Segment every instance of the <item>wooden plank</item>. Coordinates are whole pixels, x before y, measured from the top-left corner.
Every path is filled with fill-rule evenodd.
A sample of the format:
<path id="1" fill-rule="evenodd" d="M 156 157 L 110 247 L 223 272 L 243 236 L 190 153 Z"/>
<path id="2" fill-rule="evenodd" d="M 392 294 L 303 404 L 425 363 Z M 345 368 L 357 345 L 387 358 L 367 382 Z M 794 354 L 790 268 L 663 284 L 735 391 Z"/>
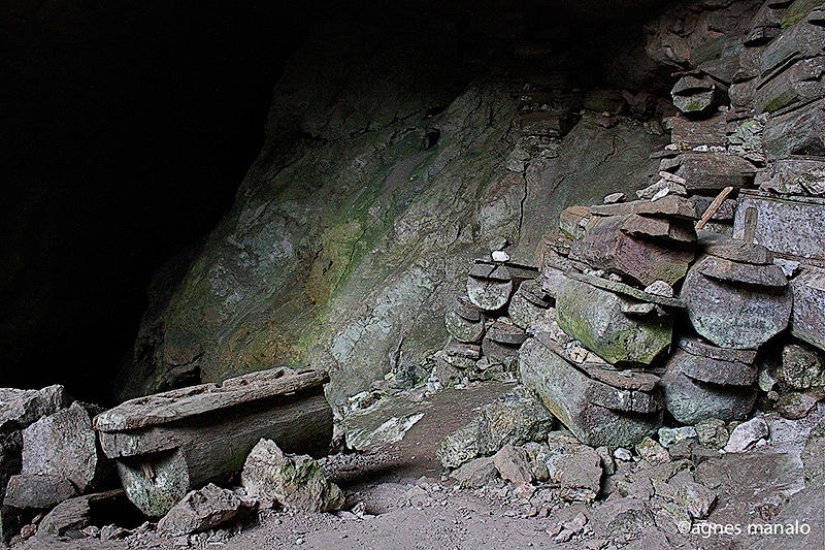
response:
<path id="1" fill-rule="evenodd" d="M 694 229 L 698 232 L 702 230 L 705 226 L 713 217 L 734 189 L 734 187 L 730 186 L 724 188 L 717 196 L 706 210 L 697 224 Z"/>

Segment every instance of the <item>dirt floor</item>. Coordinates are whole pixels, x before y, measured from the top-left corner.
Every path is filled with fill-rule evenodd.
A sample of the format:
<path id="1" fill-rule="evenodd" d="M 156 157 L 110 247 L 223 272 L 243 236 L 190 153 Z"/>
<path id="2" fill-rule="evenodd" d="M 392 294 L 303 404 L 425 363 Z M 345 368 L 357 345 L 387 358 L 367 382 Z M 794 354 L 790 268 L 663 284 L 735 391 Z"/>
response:
<path id="1" fill-rule="evenodd" d="M 417 403 L 425 415 L 400 440 L 373 452 L 336 454 L 322 461 L 325 470 L 346 491 L 347 509 L 336 514 L 309 514 L 266 510 L 243 525 L 175 539 L 162 538 L 149 523 L 120 539 L 102 541 L 100 536 L 66 541 L 36 536 L 15 546 L 25 550 L 88 550 L 213 548 L 240 549 L 437 549 L 458 550 L 551 548 L 568 550 L 761 549 L 822 550 L 825 546 L 825 492 L 820 462 L 825 452 L 822 437 L 805 446 L 812 428 L 821 433 L 825 409 L 822 404 L 808 418 L 795 422 L 767 416 L 773 434 L 767 445 L 745 454 L 707 457 L 689 468 L 691 475 L 718 494 L 714 510 L 705 522 L 695 522 L 690 533 L 657 503 L 651 480 L 671 466 L 628 463 L 603 483 L 610 496 L 601 495 L 594 505 L 562 502 L 542 485 L 515 485 L 502 482 L 478 489 L 462 489 L 443 473 L 434 452 L 444 437 L 473 418 L 483 405 L 512 389 L 512 385 L 486 384 L 470 389 L 440 391 Z M 795 524 L 796 531 L 768 537 L 763 526 Z M 752 525 L 762 526 L 760 533 L 747 532 Z"/>

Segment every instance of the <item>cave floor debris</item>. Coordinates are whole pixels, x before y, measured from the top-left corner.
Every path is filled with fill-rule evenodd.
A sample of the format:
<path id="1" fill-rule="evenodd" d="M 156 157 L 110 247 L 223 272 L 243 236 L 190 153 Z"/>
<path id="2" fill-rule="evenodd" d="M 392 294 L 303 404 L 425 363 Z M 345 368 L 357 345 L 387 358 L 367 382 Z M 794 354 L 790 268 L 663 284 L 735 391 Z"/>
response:
<path id="1" fill-rule="evenodd" d="M 424 415 L 407 430 L 402 439 L 369 451 L 334 454 L 322 462 L 326 473 L 345 490 L 346 509 L 338 514 L 264 511 L 255 522 L 227 530 L 221 529 L 178 538 L 162 538 L 150 525 L 135 529 L 125 537 L 105 540 L 99 535 L 71 541 L 35 537 L 16 546 L 23 550 L 99 550 L 213 548 L 402 549 L 415 548 L 480 549 L 489 548 L 618 549 L 761 548 L 771 542 L 790 548 L 821 548 L 825 531 L 822 515 L 822 458 L 825 454 L 825 406 L 821 405 L 805 419 L 795 421 L 764 414 L 772 436 L 755 449 L 745 453 L 720 454 L 715 452 L 657 465 L 635 458 L 627 463 L 617 459 L 615 475 L 602 477 L 602 490 L 613 493 L 591 505 L 547 500 L 542 507 L 542 484 L 516 484 L 495 480 L 478 489 L 462 489 L 454 479 L 443 477 L 435 451 L 445 436 L 478 415 L 483 406 L 514 390 L 514 384 L 486 383 L 463 389 L 447 389 L 422 396 L 413 404 Z M 661 497 L 669 490 L 697 490 L 695 482 L 683 480 L 684 472 L 673 475 L 684 464 L 697 482 L 718 496 L 708 519 L 693 524 L 694 533 L 680 534 L 678 519 L 668 514 Z M 795 533 L 772 538 L 762 533 L 746 533 L 751 526 L 762 529 L 779 524 L 797 526 Z M 746 531 L 739 534 L 705 534 L 720 525 Z M 377 424 L 391 414 L 389 406 L 367 408 L 379 416 Z M 384 396 L 380 401 L 410 404 L 410 396 Z M 669 482 L 654 481 L 661 476 L 672 476 Z M 694 500 L 701 505 L 701 490 Z"/>

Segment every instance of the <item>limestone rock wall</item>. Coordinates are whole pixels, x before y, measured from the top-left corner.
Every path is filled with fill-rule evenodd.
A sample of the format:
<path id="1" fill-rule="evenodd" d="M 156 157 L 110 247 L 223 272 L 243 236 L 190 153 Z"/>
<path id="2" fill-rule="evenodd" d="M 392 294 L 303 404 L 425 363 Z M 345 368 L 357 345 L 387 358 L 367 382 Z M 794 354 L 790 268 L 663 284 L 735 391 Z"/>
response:
<path id="1" fill-rule="evenodd" d="M 538 239 L 569 204 L 600 199 L 607 190 L 638 188 L 657 166 L 647 155 L 666 141 L 659 128 L 606 110 L 629 111 L 619 90 L 586 95 L 577 89 L 563 58 L 548 54 L 540 64 L 555 70 L 536 73 L 530 52 L 512 55 L 501 71 L 478 63 L 479 48 L 450 41 L 450 29 L 425 34 L 385 34 L 350 23 L 329 22 L 293 59 L 275 89 L 267 127 L 268 141 L 243 182 L 233 208 L 210 237 L 166 307 L 156 307 L 145 316 L 133 361 L 120 381 L 122 397 L 168 388 L 196 376 L 208 382 L 278 364 L 324 368 L 332 374 L 331 399 L 337 403 L 403 362 L 416 362 L 443 346 L 443 314 L 462 282 L 468 260 L 504 246 L 513 259 L 530 262 Z"/>

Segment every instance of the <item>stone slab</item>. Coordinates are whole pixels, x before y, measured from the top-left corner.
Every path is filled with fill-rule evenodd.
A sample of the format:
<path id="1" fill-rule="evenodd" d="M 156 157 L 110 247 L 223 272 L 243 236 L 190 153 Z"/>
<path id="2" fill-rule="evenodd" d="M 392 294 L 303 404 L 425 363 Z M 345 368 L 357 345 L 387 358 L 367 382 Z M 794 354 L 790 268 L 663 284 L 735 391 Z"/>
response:
<path id="1" fill-rule="evenodd" d="M 822 54 L 825 41 L 825 28 L 805 22 L 801 22 L 788 28 L 768 44 L 761 58 L 761 73 L 763 77 L 768 77 L 799 60 L 814 57 Z"/>
<path id="2" fill-rule="evenodd" d="M 610 386 L 621 389 L 645 392 L 652 392 L 656 387 L 660 381 L 660 377 L 654 374 L 635 369 L 622 369 L 610 368 L 604 364 L 590 363 L 586 362 L 576 366 L 591 377 Z"/>
<path id="3" fill-rule="evenodd" d="M 611 216 L 596 219 L 589 227 L 584 237 L 574 242 L 570 254 L 571 259 L 584 262 L 594 268 L 602 269 L 628 277 L 644 286 L 649 285 L 661 279 L 672 286 L 683 278 L 694 255 L 692 247 L 681 244 L 672 244 L 634 237 L 625 233 L 621 229 L 628 219 L 624 216 Z"/>
<path id="4" fill-rule="evenodd" d="M 94 428 L 102 432 L 112 432 L 130 430 L 169 423 L 191 417 L 277 396 L 285 395 L 322 386 L 330 380 L 326 371 L 316 370 L 296 372 L 286 368 L 275 368 L 229 379 L 220 384 L 204 384 L 151 395 L 130 400 L 95 417 Z"/>
<path id="5" fill-rule="evenodd" d="M 672 318 L 657 318 L 652 321 L 648 318 L 631 318 L 622 313 L 622 301 L 613 293 L 571 278 L 566 278 L 559 290 L 556 307 L 558 324 L 567 334 L 583 343 L 583 345 L 609 363 L 626 366 L 648 366 L 670 346 L 672 335 Z"/>
<path id="6" fill-rule="evenodd" d="M 718 115 L 708 119 L 698 120 L 693 120 L 681 115 L 665 119 L 665 125 L 671 130 L 671 142 L 677 144 L 683 144 L 690 147 L 701 145 L 726 145 L 726 122 L 723 115 Z"/>
<path id="7" fill-rule="evenodd" d="M 457 297 L 452 310 L 459 316 L 468 321 L 473 322 L 478 322 L 482 320 L 483 316 L 482 317 L 483 310 L 474 305 L 466 295 Z"/>
<path id="8" fill-rule="evenodd" d="M 700 113 L 708 110 L 714 105 L 717 98 L 717 87 L 710 78 L 700 78 L 693 76 L 684 76 L 678 80 L 671 91 L 672 100 L 675 107 L 684 113 Z"/>
<path id="9" fill-rule="evenodd" d="M 689 272 L 682 287 L 681 298 L 686 301 L 689 320 L 697 333 L 718 347 L 738 349 L 755 349 L 786 328 L 791 314 L 792 298 L 788 288 L 772 288 L 749 286 L 741 286 L 707 277 L 694 267 Z"/>
<path id="10" fill-rule="evenodd" d="M 708 255 L 737 262 L 758 265 L 769 265 L 773 263 L 774 257 L 766 247 L 758 244 L 746 242 L 708 231 L 700 231 L 698 237 L 699 247 Z"/>
<path id="11" fill-rule="evenodd" d="M 820 349 L 825 350 L 825 269 L 805 265 L 798 276 L 791 280 L 791 286 L 794 302 L 791 323 L 791 335 Z"/>
<path id="12" fill-rule="evenodd" d="M 809 158 L 800 157 L 776 160 L 769 165 L 767 169 L 760 172 L 756 175 L 755 183 L 760 189 L 781 194 L 797 195 L 808 194 L 814 196 L 825 196 L 825 159 L 819 158 Z"/>
<path id="13" fill-rule="evenodd" d="M 585 230 L 584 225 L 591 216 L 590 209 L 586 206 L 571 206 L 562 211 L 559 218 L 559 227 L 562 232 L 570 238 L 574 240 L 583 237 Z"/>
<path id="14" fill-rule="evenodd" d="M 756 167 L 746 160 L 739 156 L 725 153 L 701 152 L 688 152 L 680 155 L 672 161 L 672 165 L 678 165 L 675 174 L 685 180 L 685 187 L 690 192 L 718 191 L 728 187 L 740 188 L 750 186 L 753 181 L 756 171 Z"/>
<path id="15" fill-rule="evenodd" d="M 644 238 L 648 238 L 679 243 L 692 243 L 696 241 L 696 233 L 691 222 L 662 218 L 654 218 L 637 215 L 630 215 L 621 226 L 621 231 L 631 236 Z"/>
<path id="16" fill-rule="evenodd" d="M 524 329 L 513 324 L 500 321 L 495 321 L 487 330 L 487 337 L 491 340 L 498 343 L 513 345 L 520 345 L 526 340 L 528 336 Z"/>
<path id="17" fill-rule="evenodd" d="M 747 285 L 781 288 L 787 287 L 787 280 L 781 267 L 773 264 L 765 265 L 760 265 L 736 262 L 731 260 L 712 256 L 706 256 L 694 267 L 705 276 L 720 280 Z"/>
<path id="18" fill-rule="evenodd" d="M 47 509 L 70 498 L 77 496 L 77 490 L 71 481 L 62 476 L 50 475 L 21 475 L 11 476 L 8 484 L 3 504 L 20 509 Z"/>
<path id="19" fill-rule="evenodd" d="M 825 261 L 825 200 L 802 197 L 773 198 L 750 192 L 740 194 L 739 205 L 734 223 L 734 232 L 743 230 L 745 225 L 745 213 L 748 208 L 756 208 L 758 214 L 754 234 L 756 241 L 778 255 L 789 256 L 803 260 Z"/>
<path id="20" fill-rule="evenodd" d="M 670 195 L 656 201 L 639 200 L 623 203 L 603 205 L 594 205 L 590 207 L 591 214 L 602 216 L 624 216 L 635 214 L 656 217 L 671 217 L 681 219 L 694 220 L 698 219 L 695 203 L 686 198 L 675 195 Z"/>
<path id="21" fill-rule="evenodd" d="M 523 383 L 537 393 L 546 407 L 582 442 L 590 446 L 629 447 L 655 431 L 661 426 L 662 412 L 629 414 L 623 411 L 617 411 L 595 404 L 592 399 L 593 388 L 603 384 L 591 378 L 535 338 L 527 341 L 522 348 L 519 355 L 520 372 Z M 657 398 L 657 393 L 652 395 L 653 400 Z"/>
<path id="22" fill-rule="evenodd" d="M 577 281 L 582 282 L 613 293 L 629 297 L 642 302 L 657 305 L 668 308 L 685 308 L 685 303 L 680 299 L 648 293 L 625 284 L 594 276 L 571 271 L 564 274 L 564 277 Z"/>

